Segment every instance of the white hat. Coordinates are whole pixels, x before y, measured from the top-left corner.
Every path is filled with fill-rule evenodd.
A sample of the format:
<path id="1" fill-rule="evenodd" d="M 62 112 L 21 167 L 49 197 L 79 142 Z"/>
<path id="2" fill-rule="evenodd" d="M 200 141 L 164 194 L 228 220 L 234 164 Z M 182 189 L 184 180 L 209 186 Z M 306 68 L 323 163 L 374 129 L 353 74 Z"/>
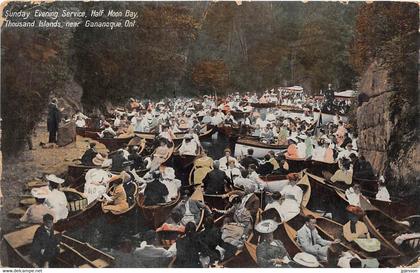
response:
<path id="1" fill-rule="evenodd" d="M 56 184 L 61 184 L 65 182 L 65 180 L 56 176 L 55 174 L 48 174 L 50 175 L 46 175 L 46 179 L 51 182 L 58 183 Z"/>
<path id="2" fill-rule="evenodd" d="M 175 179 L 175 171 L 174 169 L 170 167 L 166 167 L 162 175 L 163 179 L 168 179 L 172 180 Z"/>
<path id="3" fill-rule="evenodd" d="M 295 141 L 293 142 L 298 143 L 298 139 L 297 141 L 296 137 L 289 137 L 288 140 Z"/>
<path id="4" fill-rule="evenodd" d="M 308 253 L 302 252 L 300 252 L 295 255 L 293 259 L 295 262 L 303 266 L 308 267 L 315 268 L 320 266 L 320 265 L 316 257 Z"/>
<path id="5" fill-rule="evenodd" d="M 360 239 L 356 239 L 354 240 L 357 245 L 362 249 L 368 252 L 376 252 L 380 250 L 381 248 L 381 244 L 379 240 L 375 238 L 366 239 L 362 238 Z"/>
<path id="6" fill-rule="evenodd" d="M 104 162 L 106 158 L 105 158 L 99 153 L 95 156 L 96 157 L 92 159 L 92 163 L 96 166 L 102 166 L 102 165 Z"/>
<path id="7" fill-rule="evenodd" d="M 40 199 L 45 199 L 48 195 L 50 192 L 49 188 L 47 187 L 41 187 L 37 188 L 33 188 L 31 191 L 31 195 L 32 193 L 33 197 Z"/>
<path id="8" fill-rule="evenodd" d="M 153 174 L 152 172 L 148 172 L 142 177 L 145 183 L 149 183 L 153 181 L 154 181 Z"/>
<path id="9" fill-rule="evenodd" d="M 277 228 L 279 224 L 273 220 L 269 219 L 268 220 L 264 220 L 259 223 L 255 226 L 255 230 L 260 233 L 270 233 L 274 232 Z"/>

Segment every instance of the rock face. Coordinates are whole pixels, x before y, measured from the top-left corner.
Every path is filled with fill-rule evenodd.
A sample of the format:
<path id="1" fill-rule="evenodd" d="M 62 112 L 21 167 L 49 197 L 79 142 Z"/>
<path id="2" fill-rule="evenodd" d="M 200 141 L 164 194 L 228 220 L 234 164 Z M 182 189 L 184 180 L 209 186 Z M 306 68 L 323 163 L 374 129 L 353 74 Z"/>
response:
<path id="1" fill-rule="evenodd" d="M 417 152 L 419 148 L 419 143 L 409 136 L 411 132 L 405 132 L 404 123 L 402 120 L 409 111 L 417 111 L 407 103 L 400 105 L 401 109 L 395 109 L 395 106 L 391 106 L 391 102 L 399 95 L 393 88 L 390 82 L 388 71 L 382 67 L 375 61 L 368 68 L 362 77 L 360 84 L 360 93 L 364 94 L 367 101 L 362 103 L 357 109 L 357 124 L 359 137 L 358 144 L 360 151 L 371 163 L 375 171 L 384 174 L 389 188 L 395 195 L 410 196 L 420 192 L 416 185 L 416 180 L 420 173 L 419 156 Z M 397 153 L 389 148 L 395 146 L 396 142 L 399 142 Z"/>

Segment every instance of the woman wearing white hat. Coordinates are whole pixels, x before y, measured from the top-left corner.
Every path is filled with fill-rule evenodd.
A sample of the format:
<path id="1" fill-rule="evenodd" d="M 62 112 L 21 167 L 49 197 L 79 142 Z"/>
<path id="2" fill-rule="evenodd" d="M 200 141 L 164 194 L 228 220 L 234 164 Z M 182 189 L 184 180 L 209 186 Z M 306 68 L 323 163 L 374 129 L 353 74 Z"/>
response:
<path id="1" fill-rule="evenodd" d="M 110 172 L 103 170 L 100 165 L 95 168 L 91 169 L 86 173 L 85 178 L 84 193 L 87 197 L 89 203 L 90 203 L 101 197 L 107 190 L 108 186 L 108 182 L 112 176 Z M 100 164 L 100 161 L 96 163 Z M 95 161 L 96 157 L 95 159 L 92 161 Z"/>
<path id="2" fill-rule="evenodd" d="M 41 188 L 34 188 L 31 190 L 31 194 L 32 194 L 36 201 L 36 203 L 29 206 L 25 213 L 20 219 L 21 222 L 25 222 L 37 224 L 42 224 L 43 222 L 43 216 L 47 214 L 50 214 L 54 216 L 54 211 L 47 206 L 44 202 L 46 197 L 47 197 L 50 192 L 48 188 L 49 187 L 43 187 Z"/>
<path id="3" fill-rule="evenodd" d="M 274 240 L 273 233 L 277 228 L 279 224 L 273 220 L 269 219 L 270 220 L 265 220 L 256 225 L 255 228 L 256 231 L 262 234 L 262 239 L 256 250 L 257 262 L 259 267 L 265 267 L 263 268 L 272 267 L 286 267 L 290 260 L 287 251 L 284 247 L 283 243 L 279 240 Z"/>
<path id="4" fill-rule="evenodd" d="M 165 197 L 167 202 L 169 202 L 173 199 L 174 199 L 178 196 L 178 192 L 181 186 L 181 181 L 175 177 L 175 171 L 173 168 L 169 167 L 165 167 L 165 168 L 162 174 L 162 184 L 163 184 L 167 187 L 169 194 Z"/>
<path id="5" fill-rule="evenodd" d="M 49 186 L 51 190 L 51 191 L 46 198 L 45 203 L 54 211 L 56 218 L 57 221 L 62 219 L 66 219 L 68 215 L 68 209 L 67 207 L 68 203 L 65 194 L 61 191 L 59 190 L 60 186 L 65 180 L 58 177 L 55 175 L 51 174 L 46 176 L 46 178 L 49 182 Z"/>

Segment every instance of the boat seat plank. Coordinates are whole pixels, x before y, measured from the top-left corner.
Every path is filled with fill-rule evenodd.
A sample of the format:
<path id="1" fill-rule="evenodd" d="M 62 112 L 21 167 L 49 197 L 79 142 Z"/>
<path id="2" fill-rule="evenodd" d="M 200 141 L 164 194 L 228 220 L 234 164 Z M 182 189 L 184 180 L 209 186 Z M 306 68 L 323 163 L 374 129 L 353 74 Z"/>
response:
<path id="1" fill-rule="evenodd" d="M 8 214 L 9 215 L 13 217 L 19 217 L 23 216 L 26 210 L 25 209 L 21 207 L 16 207 L 18 208 L 15 208 L 9 211 Z"/>
<path id="2" fill-rule="evenodd" d="M 32 243 L 33 238 L 35 233 L 37 229 L 40 225 L 34 225 L 27 228 L 20 230 L 4 235 L 5 240 L 7 241 L 12 248 L 18 248 Z"/>
<path id="3" fill-rule="evenodd" d="M 108 262 L 100 258 L 97 259 L 93 261 L 92 260 L 92 264 L 93 264 L 98 268 L 103 268 L 108 267 L 110 266 Z"/>
<path id="4" fill-rule="evenodd" d="M 79 268 L 93 268 L 90 264 L 86 263 L 87 264 L 80 265 Z"/>

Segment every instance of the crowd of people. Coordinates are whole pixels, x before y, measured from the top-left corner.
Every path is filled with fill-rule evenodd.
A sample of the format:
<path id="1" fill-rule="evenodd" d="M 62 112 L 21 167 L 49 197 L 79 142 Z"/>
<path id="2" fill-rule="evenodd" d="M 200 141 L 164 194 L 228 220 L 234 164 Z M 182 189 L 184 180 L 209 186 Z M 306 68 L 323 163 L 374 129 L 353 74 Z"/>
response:
<path id="1" fill-rule="evenodd" d="M 302 251 L 291 258 L 281 240 L 272 235 L 278 226 L 303 213 L 301 207 L 305 192 L 299 185 L 304 178 L 302 173 L 291 172 L 288 160 L 309 160 L 332 164 L 338 163 L 339 168 L 327 178 L 332 183 L 343 183 L 348 186 L 345 194 L 349 204 L 347 212 L 348 223 L 343 226 L 344 239 L 350 241 L 362 239 L 376 241 L 371 237 L 364 223 L 360 221 L 361 189 L 354 179 L 379 180 L 379 190 L 375 198 L 380 200 L 391 201 L 383 177 L 375 173 L 371 165 L 358 149 L 356 131 L 337 114 L 329 123 L 322 124 L 314 109 L 320 107 L 318 102 L 300 93 L 284 90 L 279 93 L 274 90 L 265 92 L 262 96 L 235 93 L 221 101 L 209 96 L 196 100 L 183 98 L 143 104 L 132 98 L 126 109 L 115 109 L 113 122 L 100 118 L 95 126 L 103 130 L 97 134 L 103 138 L 133 138 L 126 146 L 108 154 L 98 152 L 93 141 L 81 157 L 81 164 L 91 167 L 85 175 L 84 192 L 89 203 L 97 201 L 104 202 L 104 212 L 125 212 L 128 208 L 127 195 L 124 188 L 126 183 L 137 183 L 144 198 L 144 206 L 157 206 L 172 202 L 181 194 L 180 202 L 173 208 L 164 224 L 156 230 L 150 230 L 140 236 L 142 240 L 141 245 L 134 245 L 132 241 L 124 239 L 112 251 L 118 267 L 167 267 L 173 260 L 176 267 L 203 267 L 216 266 L 234 256 L 237 250 L 243 250 L 246 240 L 255 232 L 262 236 L 256 248 L 257 264 L 261 267 L 317 267 L 324 263 L 334 267 L 378 267 L 378 262 L 364 260 L 351 251 L 332 255 L 334 247 L 340 240 L 327 240 L 318 234 L 315 217 L 306 214 L 303 225 L 297 230 L 296 241 Z M 213 159 L 203 147 L 199 137 L 201 131 L 208 126 L 220 126 L 233 125 L 246 128 L 245 133 L 263 143 L 281 146 L 285 148 L 282 152 L 269 151 L 263 158 L 255 158 L 254 153 L 256 148 L 248 147 L 246 155 L 234 157 L 230 148 L 225 148 L 223 157 Z M 52 229 L 52 223 L 68 217 L 66 198 L 59 185 L 65 181 L 55 176 L 46 176 L 50 186 L 31 191 L 37 202 L 30 207 L 20 221 L 43 224 L 41 234 Z M 183 133 L 182 142 L 177 149 L 179 155 L 196 157 L 190 182 L 176 176 L 177 168 L 168 160 L 174 149 L 174 142 L 177 133 Z M 140 149 L 142 139 L 135 138 L 136 132 L 154 133 L 158 141 L 154 143 L 154 153 L 145 157 Z M 172 230 L 182 234 L 168 249 L 161 247 L 157 231 Z M 227 206 L 223 208 L 212 207 L 195 196 L 195 191 L 201 191 L 206 196 L 218 196 Z M 253 108 L 250 103 L 292 105 L 303 110 L 298 113 L 275 107 L 269 108 Z M 88 127 L 90 119 L 79 111 L 74 117 L 78 127 Z M 38 266 L 43 266 L 53 255 L 42 253 L 40 258 L 37 244 Z M 278 175 L 279 181 L 269 183 L 262 178 L 268 175 Z M 274 212 L 272 219 L 260 220 L 261 212 Z M 241 116 L 234 118 L 234 112 L 242 112 Z M 199 230 L 202 219 L 204 230 Z"/>

